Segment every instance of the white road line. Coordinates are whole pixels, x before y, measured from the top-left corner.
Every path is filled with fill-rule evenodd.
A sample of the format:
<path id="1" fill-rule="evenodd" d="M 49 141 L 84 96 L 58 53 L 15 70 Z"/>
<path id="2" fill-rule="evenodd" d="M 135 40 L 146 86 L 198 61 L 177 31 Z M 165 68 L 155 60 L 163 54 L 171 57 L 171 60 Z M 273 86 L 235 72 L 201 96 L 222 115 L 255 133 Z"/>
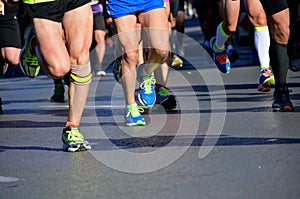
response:
<path id="1" fill-rule="evenodd" d="M 86 105 L 85 108 L 105 108 L 118 109 L 123 108 L 126 106 L 124 105 L 113 105 L 115 106 L 109 105 Z M 40 106 L 43 108 L 67 108 L 70 106 L 66 105 L 48 105 L 44 106 Z"/>
<path id="2" fill-rule="evenodd" d="M 19 178 L 14 177 L 10 177 L 0 176 L 0 182 L 6 182 L 4 183 L 13 182 L 19 181 Z"/>

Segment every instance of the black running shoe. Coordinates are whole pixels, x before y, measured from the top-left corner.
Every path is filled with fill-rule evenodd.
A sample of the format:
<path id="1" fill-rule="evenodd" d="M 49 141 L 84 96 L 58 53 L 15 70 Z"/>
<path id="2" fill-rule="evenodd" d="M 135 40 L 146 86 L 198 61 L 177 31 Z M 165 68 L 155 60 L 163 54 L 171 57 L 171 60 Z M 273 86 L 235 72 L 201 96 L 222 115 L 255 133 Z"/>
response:
<path id="1" fill-rule="evenodd" d="M 287 87 L 282 87 L 280 88 L 275 88 L 274 95 L 274 100 L 272 106 L 273 111 L 276 112 L 293 112 L 294 110 L 293 105 L 289 98 L 289 91 Z"/>
<path id="2" fill-rule="evenodd" d="M 65 102 L 64 95 L 65 92 L 64 85 L 62 82 L 62 81 L 58 83 L 55 82 L 54 85 L 55 83 L 54 89 L 54 93 L 51 98 L 50 100 L 51 102 L 55 102 L 64 103 Z"/>
<path id="3" fill-rule="evenodd" d="M 119 83 L 120 83 L 119 81 L 121 77 L 120 72 L 121 69 L 120 68 L 121 58 L 117 58 L 112 64 L 112 70 L 115 80 Z"/>
<path id="4" fill-rule="evenodd" d="M 156 84 L 156 102 L 154 103 L 162 105 L 165 108 L 163 109 L 170 110 L 175 109 L 177 104 L 176 101 L 176 99 L 174 95 L 169 94 L 169 89 L 163 86 Z"/>

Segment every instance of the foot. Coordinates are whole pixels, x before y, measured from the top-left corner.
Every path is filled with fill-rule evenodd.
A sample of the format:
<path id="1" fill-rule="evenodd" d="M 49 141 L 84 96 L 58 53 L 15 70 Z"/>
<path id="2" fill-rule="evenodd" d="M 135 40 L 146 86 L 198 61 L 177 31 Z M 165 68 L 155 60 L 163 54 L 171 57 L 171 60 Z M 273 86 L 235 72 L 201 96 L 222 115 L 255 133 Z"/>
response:
<path id="1" fill-rule="evenodd" d="M 299 72 L 300 70 L 300 58 L 296 58 L 294 59 L 290 59 L 289 69 L 294 72 Z M 300 51 L 300 48 L 299 49 Z"/>
<path id="2" fill-rule="evenodd" d="M 292 102 L 290 100 L 289 95 L 289 91 L 287 87 L 284 87 L 280 88 L 275 88 L 274 95 L 274 100 L 272 104 L 272 108 L 274 112 L 293 112 L 294 110 Z"/>
<path id="3" fill-rule="evenodd" d="M 143 77 L 143 81 L 140 85 L 140 91 L 138 95 L 139 102 L 141 103 L 143 107 L 148 108 L 152 108 L 155 103 L 156 99 L 156 95 L 154 87 L 156 81 L 153 75 L 149 75 L 151 76 L 145 76 Z"/>
<path id="4" fill-rule="evenodd" d="M 55 83 L 54 93 L 51 98 L 50 100 L 51 102 L 55 102 L 64 103 L 65 102 L 64 95 L 65 92 L 64 85 L 63 83 Z"/>
<path id="5" fill-rule="evenodd" d="M 138 104 L 128 105 L 125 111 L 125 120 L 126 126 L 145 126 L 146 124 L 146 123 L 143 117 L 140 113 L 142 113 L 144 111 L 143 109 L 138 107 L 137 105 Z"/>
<path id="6" fill-rule="evenodd" d="M 177 56 L 176 55 L 173 59 L 172 63 L 171 64 L 172 68 L 181 68 L 183 66 L 183 62 L 182 59 L 181 59 Z"/>
<path id="7" fill-rule="evenodd" d="M 212 51 L 213 55 L 213 59 L 219 70 L 223 73 L 229 73 L 230 71 L 230 67 L 231 65 L 225 48 L 223 51 L 217 51 L 216 48 L 215 43 L 216 39 L 217 38 L 213 37 L 210 42 L 210 44 Z"/>
<path id="8" fill-rule="evenodd" d="M 30 26 L 28 26 L 25 32 L 24 39 L 25 43 L 24 46 L 21 51 L 20 56 L 20 67 L 23 73 L 27 76 L 31 78 L 33 78 L 37 76 L 40 70 L 40 65 L 39 67 L 38 59 L 36 55 L 35 50 L 36 40 L 33 28 L 30 24 Z"/>
<path id="9" fill-rule="evenodd" d="M 115 79 L 118 83 L 121 81 L 119 81 L 121 77 L 120 68 L 120 64 L 121 60 L 122 59 L 118 58 L 112 63 L 112 71 Z"/>
<path id="10" fill-rule="evenodd" d="M 230 61 L 230 63 L 235 63 L 239 58 L 239 56 L 237 52 L 234 48 L 228 48 L 227 50 L 227 54 Z"/>
<path id="11" fill-rule="evenodd" d="M 275 85 L 275 81 L 274 76 L 271 70 L 267 68 L 260 70 L 260 75 L 259 82 L 258 91 L 265 92 L 269 92 L 271 90 L 271 86 L 274 85 Z"/>
<path id="12" fill-rule="evenodd" d="M 106 74 L 106 72 L 101 70 L 97 71 L 96 70 L 95 76 L 100 77 L 101 76 L 105 76 Z"/>
<path id="13" fill-rule="evenodd" d="M 156 85 L 156 102 L 154 103 L 162 105 L 166 110 L 171 110 L 176 108 L 177 103 L 174 95 L 169 94 L 169 89 L 165 87 L 160 85 Z"/>
<path id="14" fill-rule="evenodd" d="M 86 141 L 84 139 L 83 135 L 80 133 L 79 128 L 71 127 L 73 126 L 68 126 L 63 130 L 62 135 L 63 146 L 63 150 L 70 152 L 75 152 L 89 150 L 91 149 L 91 145 Z"/>

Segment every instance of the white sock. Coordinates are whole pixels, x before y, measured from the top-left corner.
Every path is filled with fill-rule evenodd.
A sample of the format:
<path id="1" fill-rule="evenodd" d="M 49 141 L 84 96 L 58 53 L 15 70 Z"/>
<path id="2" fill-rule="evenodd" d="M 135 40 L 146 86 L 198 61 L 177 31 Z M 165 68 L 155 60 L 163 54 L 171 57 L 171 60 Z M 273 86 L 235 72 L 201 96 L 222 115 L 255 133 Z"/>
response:
<path id="1" fill-rule="evenodd" d="M 255 47 L 257 51 L 260 64 L 260 69 L 269 68 L 270 63 L 269 52 L 270 42 L 270 38 L 269 33 L 268 26 L 264 26 L 260 27 L 254 27 L 254 41 Z"/>
<path id="2" fill-rule="evenodd" d="M 222 51 L 225 49 L 225 44 L 228 39 L 230 35 L 227 35 L 224 31 L 222 27 L 223 21 L 222 24 L 221 22 L 217 28 L 216 35 L 216 49 L 213 50 Z"/>

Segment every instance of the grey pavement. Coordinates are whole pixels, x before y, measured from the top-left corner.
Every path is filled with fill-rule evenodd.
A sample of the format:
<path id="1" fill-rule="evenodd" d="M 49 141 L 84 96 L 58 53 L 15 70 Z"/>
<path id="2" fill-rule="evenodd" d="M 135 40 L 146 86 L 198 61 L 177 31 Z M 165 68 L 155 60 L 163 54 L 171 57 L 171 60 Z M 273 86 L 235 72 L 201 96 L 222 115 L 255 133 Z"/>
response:
<path id="1" fill-rule="evenodd" d="M 61 132 L 67 118 L 67 103 L 50 103 L 49 99 L 53 91 L 52 79 L 43 74 L 33 79 L 22 77 L 0 78 L 0 95 L 3 100 L 3 113 L 0 117 L 0 198 L 6 199 L 65 198 L 125 199 L 156 198 L 160 199 L 171 198 L 181 199 L 192 198 L 261 198 L 296 199 L 300 198 L 300 84 L 300 73 L 288 72 L 288 80 L 295 109 L 294 113 L 274 113 L 271 108 L 272 100 L 272 93 L 259 93 L 257 89 L 259 71 L 258 66 L 251 65 L 251 50 L 249 46 L 242 45 L 237 47 L 241 57 L 232 67 L 230 74 L 226 75 L 220 74 L 197 42 L 203 39 L 196 20 L 188 20 L 184 42 L 186 63 L 182 69 L 170 70 L 168 86 L 177 98 L 178 105 L 175 111 L 166 112 L 159 105 L 144 114 L 148 125 L 144 127 L 129 128 L 124 126 L 123 119 L 124 98 L 121 87 L 115 80 L 109 67 L 107 76 L 93 79 L 88 100 L 81 123 L 81 131 L 92 146 L 92 150 L 87 152 L 69 153 L 62 151 Z"/>

